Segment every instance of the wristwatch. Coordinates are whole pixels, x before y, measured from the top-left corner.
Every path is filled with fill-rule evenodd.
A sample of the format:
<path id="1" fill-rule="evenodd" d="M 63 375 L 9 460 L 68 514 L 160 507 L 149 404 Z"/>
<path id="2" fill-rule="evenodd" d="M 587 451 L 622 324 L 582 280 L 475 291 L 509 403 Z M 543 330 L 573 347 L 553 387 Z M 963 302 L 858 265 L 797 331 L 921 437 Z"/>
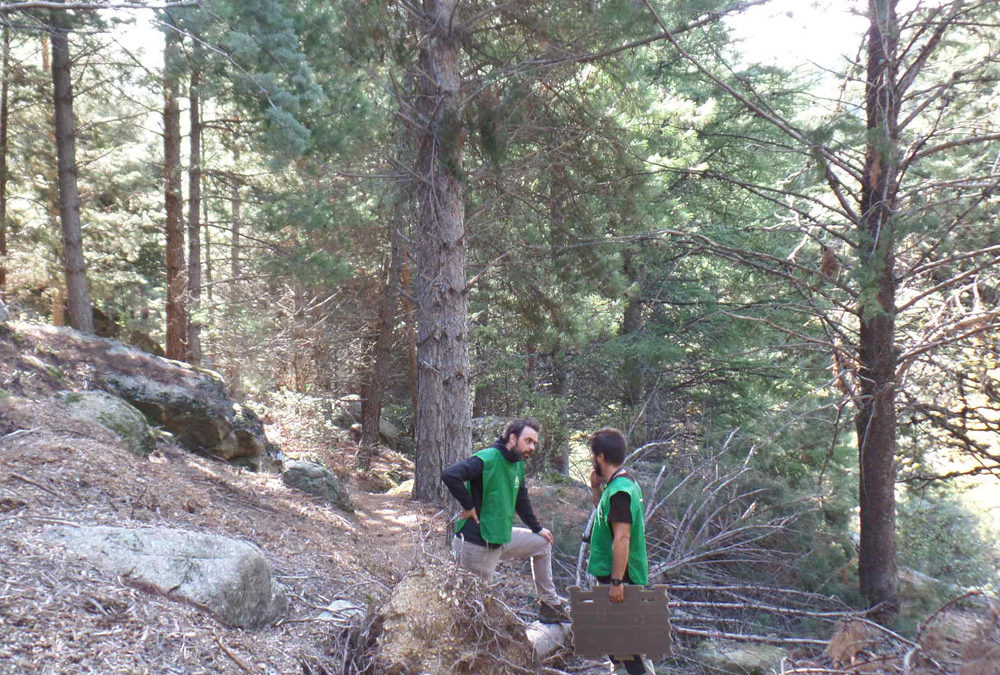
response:
<path id="1" fill-rule="evenodd" d="M 623 584 L 623 579 L 619 578 L 611 577 L 610 580 L 610 584 L 613 586 L 619 586 Z"/>

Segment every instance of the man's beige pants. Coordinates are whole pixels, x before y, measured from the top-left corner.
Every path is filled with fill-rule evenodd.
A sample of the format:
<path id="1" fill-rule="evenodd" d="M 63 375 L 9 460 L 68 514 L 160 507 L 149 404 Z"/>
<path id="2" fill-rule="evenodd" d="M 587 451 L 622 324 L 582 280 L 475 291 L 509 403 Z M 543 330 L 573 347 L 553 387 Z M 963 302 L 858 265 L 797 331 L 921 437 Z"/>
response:
<path id="1" fill-rule="evenodd" d="M 533 578 L 538 596 L 540 600 L 551 605 L 558 605 L 562 599 L 557 595 L 554 585 L 552 571 L 552 553 L 551 546 L 545 538 L 526 529 L 514 527 L 512 531 L 511 541 L 498 548 L 490 548 L 466 542 L 460 533 L 452 539 L 452 551 L 459 566 L 479 576 L 488 583 L 492 583 L 494 572 L 501 559 L 530 558 Z"/>

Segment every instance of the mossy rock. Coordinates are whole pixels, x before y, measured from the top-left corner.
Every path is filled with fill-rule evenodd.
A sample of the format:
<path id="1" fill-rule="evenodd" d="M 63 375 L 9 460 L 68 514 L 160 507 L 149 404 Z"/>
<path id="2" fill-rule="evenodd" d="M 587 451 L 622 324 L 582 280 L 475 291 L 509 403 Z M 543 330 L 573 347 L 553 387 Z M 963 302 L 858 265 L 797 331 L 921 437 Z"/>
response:
<path id="1" fill-rule="evenodd" d="M 124 400 L 102 391 L 66 392 L 56 393 L 55 398 L 72 417 L 95 422 L 117 435 L 131 452 L 141 457 L 147 457 L 155 447 L 155 438 L 143 414 Z"/>
<path id="2" fill-rule="evenodd" d="M 306 461 L 291 461 L 285 463 L 281 481 L 286 485 L 319 497 L 340 509 L 350 512 L 355 511 L 348 492 L 332 472 L 326 467 L 320 464 Z"/>

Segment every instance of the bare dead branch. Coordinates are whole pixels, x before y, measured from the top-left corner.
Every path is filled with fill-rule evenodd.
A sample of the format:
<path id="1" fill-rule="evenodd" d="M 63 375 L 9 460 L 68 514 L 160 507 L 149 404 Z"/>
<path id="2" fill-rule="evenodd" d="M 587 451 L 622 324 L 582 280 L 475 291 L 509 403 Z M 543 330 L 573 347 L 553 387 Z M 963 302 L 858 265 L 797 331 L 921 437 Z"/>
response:
<path id="1" fill-rule="evenodd" d="M 745 634 L 703 630 L 674 626 L 672 631 L 682 635 L 715 639 L 722 639 L 745 642 L 752 642 L 777 645 L 791 645 L 800 644 L 825 647 L 829 641 L 806 638 L 783 638 L 749 634 Z"/>

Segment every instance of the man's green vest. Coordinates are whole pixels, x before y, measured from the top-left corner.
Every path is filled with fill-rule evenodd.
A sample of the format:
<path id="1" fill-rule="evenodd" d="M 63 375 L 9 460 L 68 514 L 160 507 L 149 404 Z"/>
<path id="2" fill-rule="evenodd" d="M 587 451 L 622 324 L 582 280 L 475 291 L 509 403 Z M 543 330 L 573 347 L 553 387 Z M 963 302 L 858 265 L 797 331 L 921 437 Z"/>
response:
<path id="1" fill-rule="evenodd" d="M 474 454 L 483 461 L 483 472 L 482 476 L 483 490 L 482 503 L 479 513 L 479 530 L 484 541 L 494 544 L 505 544 L 511 540 L 517 495 L 524 481 L 524 473 L 525 465 L 523 461 L 509 462 L 497 447 L 489 447 Z M 465 524 L 465 519 L 456 522 L 455 533 L 459 532 Z"/>
<path id="2" fill-rule="evenodd" d="M 626 476 L 617 476 L 605 487 L 597 506 L 597 513 L 590 540 L 591 551 L 588 572 L 595 576 L 608 576 L 612 574 L 612 553 L 613 533 L 609 520 L 610 500 L 613 495 L 619 492 L 627 492 L 630 497 L 630 507 L 632 519 L 630 534 L 630 545 L 627 572 L 633 584 L 644 585 L 648 583 L 648 564 L 644 526 L 642 493 L 638 483 Z"/>

